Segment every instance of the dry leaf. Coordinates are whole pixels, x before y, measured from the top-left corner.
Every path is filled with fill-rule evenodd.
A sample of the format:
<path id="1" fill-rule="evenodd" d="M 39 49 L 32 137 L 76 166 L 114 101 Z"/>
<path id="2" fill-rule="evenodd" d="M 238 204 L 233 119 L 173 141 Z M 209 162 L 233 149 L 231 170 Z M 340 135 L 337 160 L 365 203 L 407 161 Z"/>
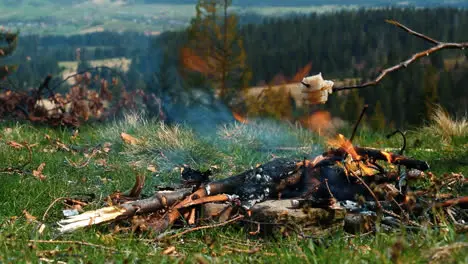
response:
<path id="1" fill-rule="evenodd" d="M 155 172 L 157 172 L 157 168 L 153 165 L 149 165 L 147 168 L 147 170 L 154 173 Z"/>
<path id="2" fill-rule="evenodd" d="M 106 167 L 108 164 L 107 165 L 107 160 L 105 159 L 99 159 L 95 161 L 95 164 L 98 166 Z"/>
<path id="3" fill-rule="evenodd" d="M 126 143 L 131 145 L 135 145 L 139 143 L 140 141 L 140 140 L 126 133 L 122 132 L 121 135 L 122 140 Z"/>
<path id="4" fill-rule="evenodd" d="M 16 149 L 21 149 L 25 146 L 21 144 L 14 141 L 10 141 L 6 143 L 8 144 L 8 145 Z"/>
<path id="5" fill-rule="evenodd" d="M 28 212 L 25 210 L 23 210 L 23 213 L 28 223 L 32 223 L 37 221 L 36 220 L 37 218 L 33 216 Z"/>
<path id="6" fill-rule="evenodd" d="M 3 131 L 5 135 L 11 134 L 13 131 L 13 129 L 8 127 L 3 130 L 5 131 Z"/>
<path id="7" fill-rule="evenodd" d="M 110 148 L 112 145 L 112 143 L 106 142 L 103 144 L 102 150 L 106 153 L 110 152 L 111 148 Z"/>
<path id="8" fill-rule="evenodd" d="M 169 247 L 165 249 L 162 253 L 164 255 L 169 255 L 175 253 L 176 249 L 175 246 L 169 246 Z"/>
<path id="9" fill-rule="evenodd" d="M 41 180 L 41 181 L 46 179 L 46 176 L 42 174 L 42 172 L 46 164 L 47 163 L 41 163 L 37 169 L 38 170 L 33 170 L 33 176 L 38 179 Z"/>

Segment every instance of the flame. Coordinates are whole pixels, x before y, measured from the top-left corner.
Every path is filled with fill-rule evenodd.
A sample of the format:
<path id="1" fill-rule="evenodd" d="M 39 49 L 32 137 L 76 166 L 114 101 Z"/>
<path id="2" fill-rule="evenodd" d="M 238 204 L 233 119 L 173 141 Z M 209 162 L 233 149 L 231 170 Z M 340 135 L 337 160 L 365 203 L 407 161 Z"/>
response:
<path id="1" fill-rule="evenodd" d="M 355 151 L 354 147 L 351 142 L 347 139 L 341 134 L 340 133 L 336 139 L 329 139 L 327 142 L 328 145 L 332 147 L 339 148 L 343 149 L 343 150 L 351 156 L 353 160 L 357 161 L 361 159 L 361 156 L 357 154 L 356 149 Z"/>
<path id="2" fill-rule="evenodd" d="M 376 170 L 372 168 L 369 167 L 363 163 L 360 163 L 359 165 L 359 169 L 361 170 L 364 175 L 374 175 L 376 174 Z"/>
<path id="3" fill-rule="evenodd" d="M 376 174 L 376 170 L 368 166 L 362 158 L 356 151 L 354 147 L 350 141 L 343 136 L 340 133 L 336 139 L 329 139 L 327 142 L 329 146 L 342 149 L 349 154 L 348 158 L 345 161 L 345 166 L 346 171 L 350 171 L 354 174 L 364 176 L 370 176 Z"/>
<path id="4" fill-rule="evenodd" d="M 383 151 L 380 152 L 386 157 L 388 163 L 392 163 L 392 155 L 390 153 Z"/>
<path id="5" fill-rule="evenodd" d="M 319 133 L 330 130 L 332 128 L 331 115 L 328 111 L 318 111 L 301 120 L 301 124 L 311 130 Z"/>
<path id="6" fill-rule="evenodd" d="M 236 120 L 237 121 L 244 124 L 246 124 L 250 121 L 248 119 L 233 111 L 233 113 L 232 111 L 233 116 Z"/>

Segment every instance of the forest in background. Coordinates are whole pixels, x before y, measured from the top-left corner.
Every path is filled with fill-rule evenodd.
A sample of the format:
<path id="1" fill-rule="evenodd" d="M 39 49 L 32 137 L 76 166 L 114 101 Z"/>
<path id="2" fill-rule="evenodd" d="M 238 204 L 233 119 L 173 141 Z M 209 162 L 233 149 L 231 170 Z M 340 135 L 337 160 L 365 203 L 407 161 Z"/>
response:
<path id="1" fill-rule="evenodd" d="M 465 41 L 468 18 L 466 10 L 446 8 L 432 9 L 394 9 L 343 11 L 324 14 L 297 15 L 280 18 L 269 18 L 250 24 L 243 24 L 239 29 L 246 51 L 247 65 L 251 72 L 250 86 L 283 83 L 290 79 L 307 64 L 312 64 L 310 74 L 321 72 L 325 78 L 337 80 L 349 78 L 358 80 L 374 77 L 383 68 L 407 58 L 416 51 L 427 48 L 427 44 L 385 23 L 384 19 L 394 19 L 430 36 L 445 41 Z M 89 61 L 123 57 L 131 59 L 131 65 L 125 73 L 131 90 L 140 89 L 165 95 L 166 104 L 174 103 L 189 90 L 208 88 L 209 84 L 202 80 L 186 81 L 180 74 L 179 52 L 188 39 L 187 31 L 166 32 L 159 37 L 148 37 L 139 33 L 118 33 L 104 32 L 66 37 L 60 36 L 20 36 L 17 52 L 7 61 L 18 63 L 20 67 L 10 78 L 21 89 L 36 88 L 47 74 L 60 75 L 60 62 L 76 60 L 77 49 L 80 49 L 79 70 L 89 66 Z M 351 121 L 355 120 L 365 103 L 371 106 L 367 122 L 376 129 L 399 128 L 421 124 L 434 104 L 440 104 L 453 113 L 460 115 L 466 113 L 468 108 L 467 67 L 467 53 L 462 51 L 443 51 L 420 61 L 400 72 L 391 74 L 378 86 L 335 96 L 324 106 L 316 106 L 306 109 L 298 109 L 293 104 L 275 101 L 266 102 L 273 105 L 282 105 L 288 109 L 282 112 L 281 118 L 293 121 L 316 110 L 328 110 L 335 116 Z M 269 97 L 283 102 L 287 96 Z"/>

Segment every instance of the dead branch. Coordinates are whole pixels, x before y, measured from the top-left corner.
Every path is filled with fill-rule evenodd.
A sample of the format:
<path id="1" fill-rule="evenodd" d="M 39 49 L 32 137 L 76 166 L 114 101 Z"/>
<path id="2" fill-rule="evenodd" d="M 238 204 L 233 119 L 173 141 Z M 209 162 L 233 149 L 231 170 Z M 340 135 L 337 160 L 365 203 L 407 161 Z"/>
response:
<path id="1" fill-rule="evenodd" d="M 368 108 L 368 107 L 367 103 L 363 108 L 357 121 L 356 122 L 352 132 L 352 134 L 349 140 L 351 142 L 352 142 L 354 138 L 360 123 L 361 123 L 362 119 L 363 118 L 365 113 Z"/>
<path id="2" fill-rule="evenodd" d="M 337 87 L 333 87 L 333 91 L 337 92 L 347 90 L 364 88 L 372 86 L 375 86 L 388 74 L 406 67 L 417 60 L 423 57 L 444 49 L 460 49 L 462 50 L 468 47 L 468 42 L 461 43 L 449 42 L 444 42 L 436 40 L 425 35 L 421 33 L 417 32 L 398 22 L 393 20 L 386 20 L 387 23 L 394 25 L 402 29 L 410 34 L 422 39 L 436 46 L 430 48 L 414 54 L 409 58 L 407 60 L 403 61 L 398 64 L 385 69 L 373 80 L 361 84 L 349 86 Z"/>
<path id="3" fill-rule="evenodd" d="M 35 101 L 39 100 L 39 97 L 40 99 L 42 93 L 45 88 L 49 89 L 49 84 L 52 78 L 51 74 L 50 76 L 49 74 L 44 80 L 43 82 L 35 92 Z"/>
<path id="4" fill-rule="evenodd" d="M 48 207 L 43 215 L 42 220 L 45 221 L 45 219 L 49 211 L 55 204 L 56 203 L 59 201 L 66 199 L 68 198 L 66 197 L 60 197 L 56 199 L 48 206 Z"/>
<path id="5" fill-rule="evenodd" d="M 81 71 L 74 74 L 70 75 L 65 78 L 61 80 L 55 85 L 51 88 L 50 87 L 50 91 L 54 91 L 69 80 L 70 79 L 83 74 L 90 72 L 96 72 L 101 69 L 104 69 L 109 71 L 113 74 L 117 75 L 121 80 L 124 84 L 124 86 L 127 86 L 128 82 L 124 75 L 122 74 L 118 71 L 112 68 L 105 66 L 99 66 L 95 67 L 87 68 Z"/>
<path id="6" fill-rule="evenodd" d="M 436 204 L 436 207 L 449 207 L 454 206 L 458 204 L 468 204 L 468 196 L 464 196 L 466 197 L 461 197 L 453 199 L 447 200 L 443 202 Z"/>
<path id="7" fill-rule="evenodd" d="M 375 201 L 377 206 L 377 210 L 380 211 L 382 210 L 382 206 L 379 200 L 374 192 L 363 179 L 353 172 L 352 170 L 348 169 L 347 170 L 350 174 L 358 179 L 364 186 L 368 191 Z M 345 169 L 347 166 L 348 165 L 345 165 Z"/>
<path id="8" fill-rule="evenodd" d="M 187 229 L 181 232 L 174 235 L 170 236 L 166 238 L 160 238 L 160 240 L 163 239 L 173 239 L 179 237 L 188 233 L 196 231 L 205 229 L 209 229 L 218 227 L 226 225 L 232 223 L 241 219 L 245 217 L 242 215 L 240 215 L 224 222 L 216 224 L 203 226 Z"/>
<path id="9" fill-rule="evenodd" d="M 182 189 L 175 191 L 165 191 L 157 192 L 154 196 L 149 198 L 126 203 L 116 206 L 105 207 L 97 210 L 86 212 L 82 214 L 70 217 L 59 222 L 60 228 L 58 229 L 62 232 L 68 232 L 84 227 L 109 221 L 120 220 L 127 219 L 137 214 L 142 214 L 152 212 L 156 212 L 159 210 L 169 207 L 182 200 L 191 193 L 191 189 Z"/>
<path id="10" fill-rule="evenodd" d="M 66 157 L 65 158 L 65 159 L 69 165 L 75 168 L 80 169 L 86 167 L 90 162 L 93 157 L 97 154 L 98 154 L 98 150 L 94 148 L 92 152 L 85 161 L 80 164 L 78 164 L 70 160 Z"/>
<path id="11" fill-rule="evenodd" d="M 77 245 L 88 246 L 101 249 L 110 251 L 115 252 L 120 252 L 117 249 L 100 245 L 95 244 L 83 241 L 79 241 L 65 240 L 62 241 L 58 240 L 30 240 L 28 241 L 32 243 L 49 244 L 68 244 Z"/>

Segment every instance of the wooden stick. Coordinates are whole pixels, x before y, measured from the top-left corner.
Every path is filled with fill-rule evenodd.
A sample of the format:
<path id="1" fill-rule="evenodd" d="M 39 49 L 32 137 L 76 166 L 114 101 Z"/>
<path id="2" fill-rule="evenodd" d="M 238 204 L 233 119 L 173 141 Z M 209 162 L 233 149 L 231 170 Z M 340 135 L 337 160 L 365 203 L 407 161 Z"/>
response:
<path id="1" fill-rule="evenodd" d="M 453 199 L 447 200 L 443 202 L 436 204 L 436 207 L 448 207 L 453 206 L 459 204 L 468 204 L 468 196 L 464 196 L 464 197 L 455 198 Z"/>
<path id="2" fill-rule="evenodd" d="M 187 229 L 181 232 L 171 236 L 167 237 L 167 239 L 171 239 L 179 237 L 188 233 L 200 230 L 213 228 L 223 226 L 239 220 L 245 217 L 243 215 L 239 215 L 239 216 L 224 222 L 216 224 L 203 226 Z M 163 237 L 164 238 L 159 238 L 161 239 L 165 238 Z"/>
<path id="3" fill-rule="evenodd" d="M 361 123 L 363 117 L 365 113 L 368 108 L 368 107 L 367 103 L 363 108 L 357 121 L 356 122 L 352 132 L 352 134 L 350 138 L 350 142 L 352 142 L 354 138 L 360 123 Z"/>
<path id="4" fill-rule="evenodd" d="M 114 248 L 104 246 L 91 243 L 83 241 L 78 241 L 66 240 L 62 241 L 58 240 L 29 240 L 29 242 L 33 243 L 52 244 L 70 244 L 88 246 L 98 248 L 115 252 L 118 252 L 118 250 Z"/>
<path id="5" fill-rule="evenodd" d="M 373 80 L 361 84 L 349 86 L 337 87 L 333 87 L 333 91 L 337 92 L 345 90 L 357 89 L 375 86 L 388 74 L 406 67 L 417 60 L 423 57 L 428 56 L 431 54 L 444 49 L 464 49 L 468 47 L 468 42 L 461 43 L 443 42 L 436 40 L 425 35 L 421 33 L 417 32 L 398 22 L 393 20 L 386 20 L 387 23 L 394 25 L 402 29 L 410 34 L 420 38 L 436 46 L 430 48 L 414 54 L 409 58 L 407 60 L 403 61 L 398 64 L 385 69 Z"/>
<path id="6" fill-rule="evenodd" d="M 48 206 L 48 207 L 43 215 L 42 220 L 44 221 L 49 211 L 53 206 L 56 203 L 61 200 L 67 199 L 67 197 L 60 197 L 56 199 Z"/>
<path id="7" fill-rule="evenodd" d="M 353 170 L 348 169 L 347 165 L 345 163 L 345 167 L 348 172 L 353 176 L 357 178 L 365 187 L 369 192 L 374 199 L 376 203 L 377 209 L 377 210 L 381 211 L 382 210 L 382 206 L 380 202 L 377 197 L 373 191 L 367 184 L 364 180 L 352 171 Z"/>

